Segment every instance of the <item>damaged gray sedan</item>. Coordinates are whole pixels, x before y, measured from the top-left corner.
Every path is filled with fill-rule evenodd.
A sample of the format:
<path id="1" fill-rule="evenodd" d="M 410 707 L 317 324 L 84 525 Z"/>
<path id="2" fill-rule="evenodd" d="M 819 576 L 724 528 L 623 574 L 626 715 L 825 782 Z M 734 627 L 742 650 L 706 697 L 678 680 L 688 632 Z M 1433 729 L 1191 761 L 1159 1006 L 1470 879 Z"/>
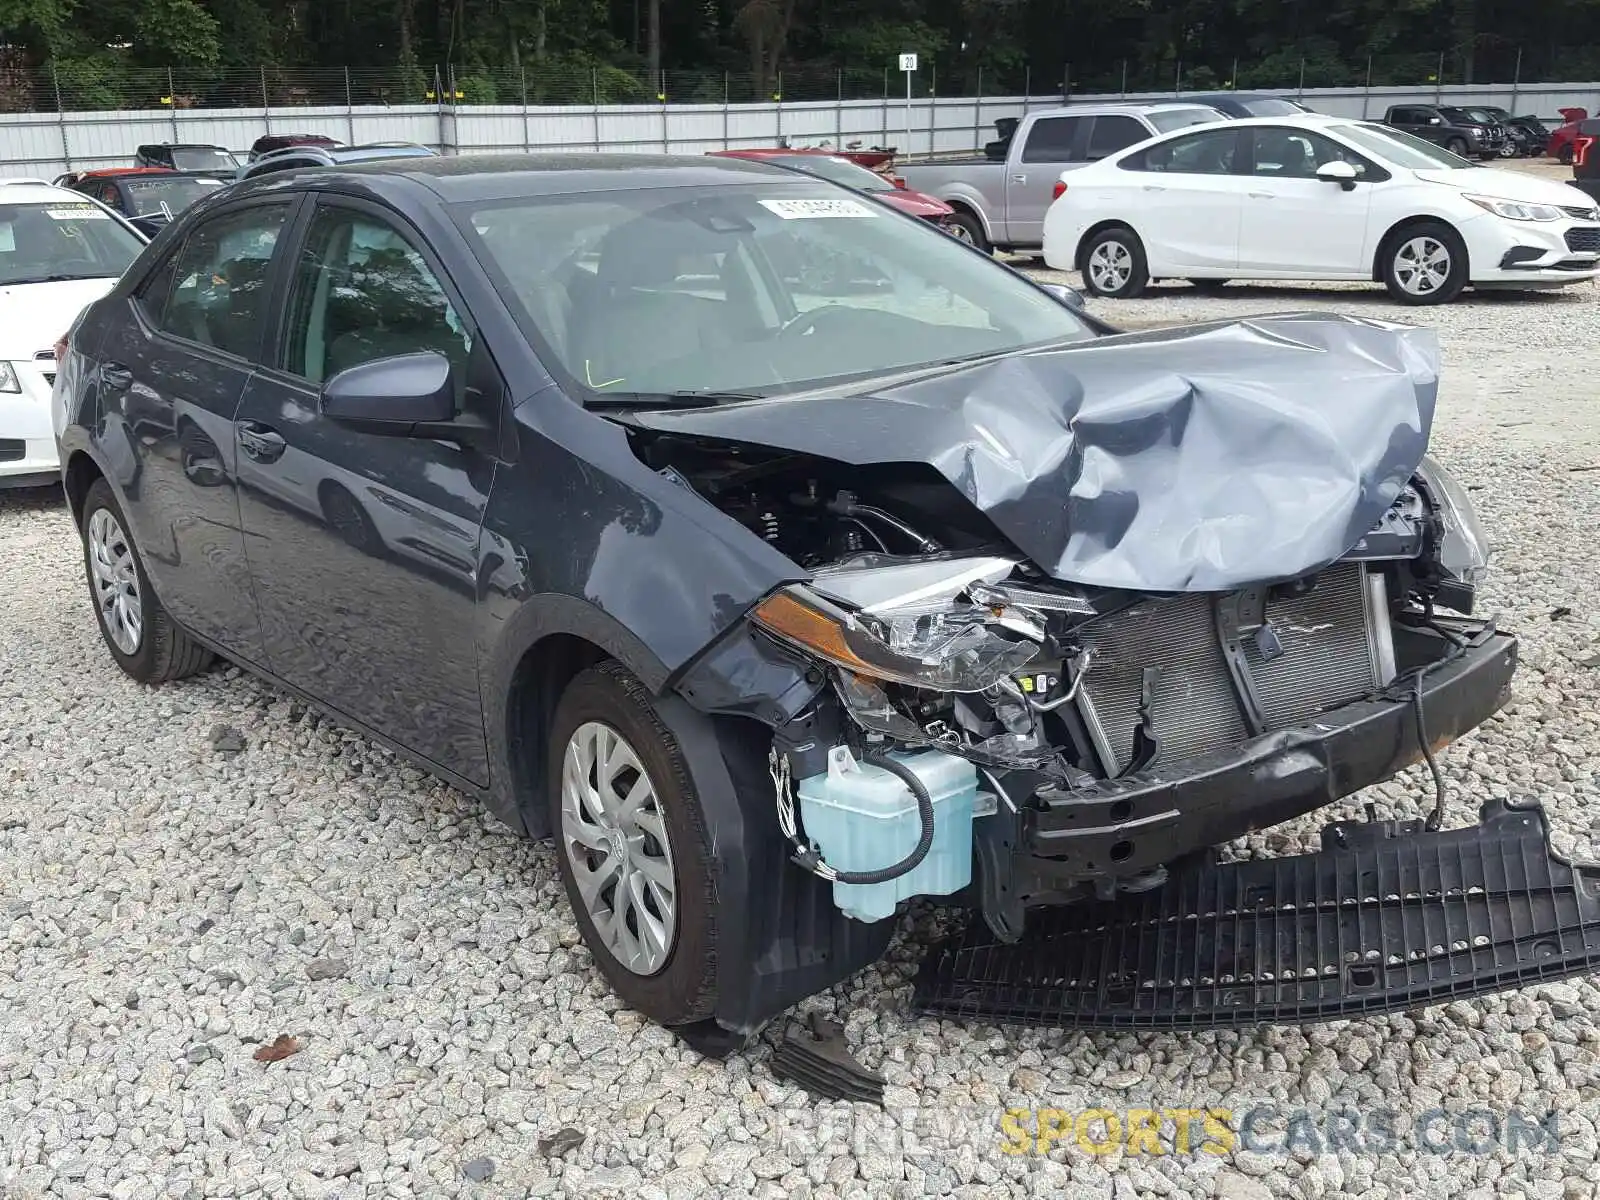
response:
<path id="1" fill-rule="evenodd" d="M 396 161 L 242 184 L 184 214 L 61 346 L 65 477 L 108 650 L 138 680 L 176 679 L 221 654 L 297 692 L 476 795 L 519 832 L 553 837 L 567 893 L 596 964 L 629 1003 L 713 1053 L 741 1044 L 783 1010 L 877 960 L 913 896 L 962 906 L 970 915 L 925 961 L 915 999 L 933 1013 L 1093 1025 L 1174 1026 L 1347 1015 L 1587 968 L 1593 894 L 1546 847 L 1539 809 L 1507 807 L 1453 831 L 1437 820 L 1330 825 L 1321 854 L 1219 865 L 1208 848 L 1325 805 L 1426 758 L 1506 703 L 1517 642 L 1471 613 L 1489 552 L 1463 489 L 1426 454 L 1439 368 L 1431 334 L 1377 321 L 1294 315 L 1127 335 L 951 239 L 820 180 L 733 160 L 584 157 Z M 259 281 L 217 294 L 212 278 Z"/>

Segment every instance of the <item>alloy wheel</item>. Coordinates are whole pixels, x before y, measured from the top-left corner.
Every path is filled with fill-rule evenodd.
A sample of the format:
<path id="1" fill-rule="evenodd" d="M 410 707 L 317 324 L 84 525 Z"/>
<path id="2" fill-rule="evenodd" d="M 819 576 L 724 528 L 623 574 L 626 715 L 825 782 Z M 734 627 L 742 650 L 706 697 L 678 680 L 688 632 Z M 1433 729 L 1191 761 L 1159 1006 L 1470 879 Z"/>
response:
<path id="1" fill-rule="evenodd" d="M 1409 239 L 1400 245 L 1394 258 L 1394 274 L 1401 288 L 1410 295 L 1421 297 L 1429 296 L 1438 291 L 1448 280 L 1452 264 L 1449 250 L 1440 240 L 1424 235 Z"/>
<path id="2" fill-rule="evenodd" d="M 561 790 L 561 842 L 584 906 L 607 951 L 623 966 L 638 976 L 655 975 L 667 964 L 673 950 L 677 925 L 677 884 L 667 826 L 654 785 L 633 746 L 611 726 L 591 720 L 574 731 L 565 748 Z"/>
<path id="3" fill-rule="evenodd" d="M 100 620 L 113 643 L 123 654 L 134 655 L 142 642 L 143 614 L 139 581 L 131 544 L 115 515 L 106 508 L 98 508 L 92 513 L 88 525 L 89 558 Z"/>
<path id="4" fill-rule="evenodd" d="M 1108 293 L 1116 292 L 1126 285 L 1132 273 L 1132 257 L 1127 247 L 1117 241 L 1105 241 L 1096 246 L 1089 256 L 1088 269 L 1090 277 L 1098 290 Z"/>

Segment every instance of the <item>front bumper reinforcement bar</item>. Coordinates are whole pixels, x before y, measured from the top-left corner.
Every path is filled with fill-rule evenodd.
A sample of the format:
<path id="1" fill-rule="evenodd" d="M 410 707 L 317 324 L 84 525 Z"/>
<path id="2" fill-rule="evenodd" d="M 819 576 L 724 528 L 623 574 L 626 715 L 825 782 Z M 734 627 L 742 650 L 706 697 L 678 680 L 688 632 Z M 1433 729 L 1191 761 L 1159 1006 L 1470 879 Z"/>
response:
<path id="1" fill-rule="evenodd" d="M 1161 888 L 1144 894 L 1031 911 L 1021 940 L 1005 945 L 976 916 L 961 933 L 929 950 L 916 981 L 915 1004 L 925 1013 L 955 1019 L 1097 1029 L 1175 1029 L 1301 1023 L 1401 1010 L 1600 970 L 1600 864 L 1569 864 L 1549 847 L 1547 819 L 1540 805 L 1490 801 L 1476 826 L 1426 833 L 1421 822 L 1339 822 L 1325 827 L 1319 853 L 1221 864 L 1200 862 L 1174 873 Z"/>

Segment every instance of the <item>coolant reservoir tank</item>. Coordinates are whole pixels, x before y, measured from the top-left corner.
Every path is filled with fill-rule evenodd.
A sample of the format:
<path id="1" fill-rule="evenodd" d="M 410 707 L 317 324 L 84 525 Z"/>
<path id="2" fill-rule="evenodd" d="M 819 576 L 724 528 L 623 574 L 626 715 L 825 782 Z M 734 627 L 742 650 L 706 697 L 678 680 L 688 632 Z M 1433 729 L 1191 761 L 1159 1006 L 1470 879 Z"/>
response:
<path id="1" fill-rule="evenodd" d="M 830 752 L 827 771 L 800 780 L 797 790 L 804 835 L 830 866 L 841 871 L 870 871 L 884 869 L 904 860 L 918 844 L 921 828 L 916 797 L 898 775 L 869 763 L 858 763 L 847 746 L 837 746 Z M 869 923 L 892 916 L 899 901 L 918 895 L 949 895 L 965 887 L 971 880 L 973 815 L 977 796 L 977 771 L 969 761 L 937 750 L 890 755 L 914 773 L 931 797 L 934 815 L 934 837 L 929 853 L 914 870 L 889 881 L 869 885 L 834 883 L 834 903 L 846 916 Z"/>

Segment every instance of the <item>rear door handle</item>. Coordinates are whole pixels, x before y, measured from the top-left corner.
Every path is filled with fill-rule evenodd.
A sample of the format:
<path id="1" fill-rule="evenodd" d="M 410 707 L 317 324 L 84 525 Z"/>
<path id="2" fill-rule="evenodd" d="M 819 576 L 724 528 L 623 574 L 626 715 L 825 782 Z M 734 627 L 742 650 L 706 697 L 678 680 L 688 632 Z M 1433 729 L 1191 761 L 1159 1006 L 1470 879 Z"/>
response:
<path id="1" fill-rule="evenodd" d="M 252 421 L 239 421 L 236 426 L 240 448 L 245 455 L 256 462 L 271 463 L 281 457 L 287 447 L 283 437 L 268 426 Z"/>
<path id="2" fill-rule="evenodd" d="M 1147 192 L 1161 192 L 1167 189 L 1158 185 L 1151 185 L 1147 184 L 1143 186 L 1143 190 Z"/>
<path id="3" fill-rule="evenodd" d="M 1252 198 L 1269 200 L 1274 198 L 1274 194 L 1270 193 L 1250 192 L 1249 195 Z"/>
<path id="4" fill-rule="evenodd" d="M 1027 180 L 1026 174 L 1013 174 L 1011 177 L 1012 181 L 1021 184 L 1025 184 Z"/>
<path id="5" fill-rule="evenodd" d="M 121 363 L 113 362 L 106 362 L 101 365 L 100 373 L 103 384 L 107 387 L 118 391 L 125 390 L 131 387 L 133 383 L 133 373 L 131 369 Z"/>

